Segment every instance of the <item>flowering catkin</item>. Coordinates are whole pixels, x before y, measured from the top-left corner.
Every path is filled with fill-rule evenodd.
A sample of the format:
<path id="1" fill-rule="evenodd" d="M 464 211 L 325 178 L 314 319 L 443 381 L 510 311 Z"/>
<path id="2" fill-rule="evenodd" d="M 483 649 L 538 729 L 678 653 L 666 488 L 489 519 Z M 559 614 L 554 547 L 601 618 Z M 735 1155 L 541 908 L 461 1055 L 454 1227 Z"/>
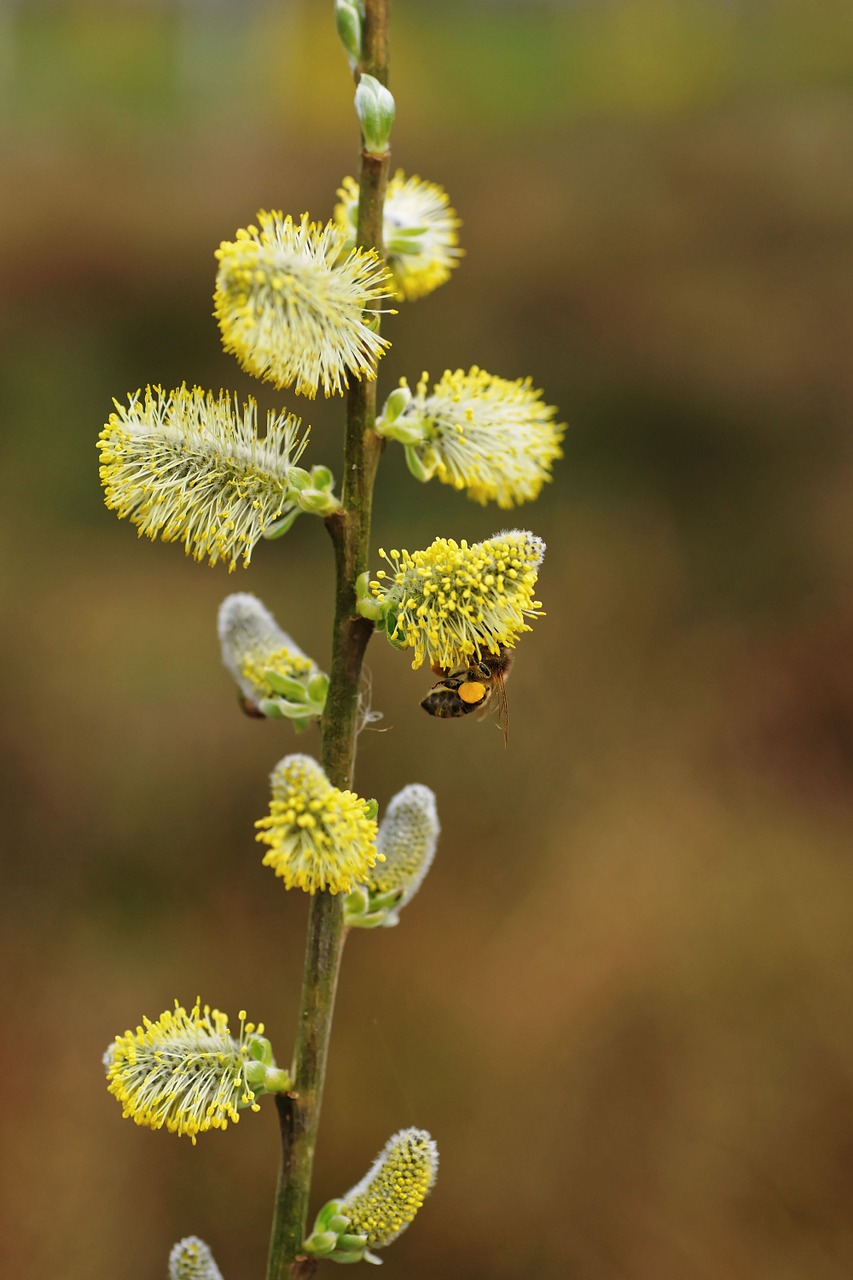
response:
<path id="1" fill-rule="evenodd" d="M 312 894 L 322 889 L 332 893 L 347 892 L 357 883 L 363 882 L 378 859 L 376 847 L 377 824 L 369 814 L 371 805 L 353 793 L 333 787 L 319 764 L 307 755 L 293 754 L 281 760 L 271 775 L 272 796 L 269 814 L 255 823 L 259 830 L 257 840 L 270 846 L 262 861 L 284 880 L 285 888 L 300 888 Z"/>
<path id="2" fill-rule="evenodd" d="M 239 1119 L 238 1108 L 259 1109 L 247 1073 L 251 1062 L 250 1043 L 253 1034 L 262 1035 L 263 1027 L 246 1022 L 245 1012 L 240 1013 L 240 1037 L 236 1041 L 229 1033 L 227 1015 L 198 1002 L 188 1011 L 176 1002 L 175 1008 L 152 1021 L 144 1017 L 142 1025 L 117 1037 L 103 1057 L 110 1091 L 122 1105 L 124 1115 L 142 1126 L 190 1136 L 194 1144 L 198 1133 L 213 1129 L 223 1129 Z"/>
<path id="3" fill-rule="evenodd" d="M 296 392 L 313 398 L 321 386 L 325 395 L 344 393 L 349 376 L 375 378 L 375 365 L 389 344 L 364 321 L 364 307 L 389 295 L 389 276 L 376 251 L 357 248 L 345 252 L 346 231 L 330 222 L 324 228 L 303 216 L 298 223 L 278 212 L 261 211 L 257 214 L 257 225 L 238 230 L 234 242 L 223 241 L 216 253 L 219 264 L 214 303 L 225 349 L 235 355 L 244 370 L 281 388 L 293 386 Z"/>
<path id="4" fill-rule="evenodd" d="M 565 427 L 554 422 L 556 409 L 545 404 L 529 378 L 512 381 L 496 377 L 474 366 L 468 371 L 446 371 L 429 394 L 427 374 L 423 376 L 408 407 L 398 420 L 398 426 L 421 428 L 423 439 L 411 446 L 425 479 L 436 476 L 440 481 L 466 492 L 468 497 L 484 505 L 492 500 L 502 509 L 535 499 L 550 476 L 552 463 L 562 456 L 560 443 Z"/>
<path id="5" fill-rule="evenodd" d="M 168 393 L 155 386 L 130 396 L 127 407 L 115 401 L 115 411 L 100 434 L 101 478 L 107 506 L 136 525 L 140 535 L 183 543 L 186 553 L 213 565 L 223 559 L 233 571 L 239 559 L 247 567 L 256 544 L 273 526 L 298 512 L 298 504 L 287 474 L 305 449 L 306 437 L 299 438 L 300 421 L 288 415 L 268 415 L 265 437 L 257 435 L 257 404 L 250 398 L 242 409 L 225 394 L 215 395 L 184 386 Z"/>
<path id="6" fill-rule="evenodd" d="M 383 236 L 387 259 L 397 297 L 410 301 L 425 296 L 447 281 L 463 252 L 458 247 L 457 230 L 460 224 L 443 188 L 414 176 L 407 178 L 401 169 L 389 180 L 383 212 Z M 334 211 L 335 220 L 348 232 L 347 246 L 355 243 L 354 230 L 358 220 L 359 188 L 354 178 L 347 177 L 338 192 L 340 200 Z"/>
<path id="7" fill-rule="evenodd" d="M 369 588 L 383 611 L 386 633 L 393 644 L 414 650 L 413 667 L 417 668 L 426 660 L 447 671 L 464 664 L 472 655 L 514 647 L 519 635 L 531 629 L 525 619 L 541 615 L 541 606 L 533 594 L 546 544 L 528 531 L 510 529 L 476 545 L 439 538 L 424 550 L 413 552 L 395 550 L 382 554 L 391 567 L 390 573 L 380 570 Z"/>

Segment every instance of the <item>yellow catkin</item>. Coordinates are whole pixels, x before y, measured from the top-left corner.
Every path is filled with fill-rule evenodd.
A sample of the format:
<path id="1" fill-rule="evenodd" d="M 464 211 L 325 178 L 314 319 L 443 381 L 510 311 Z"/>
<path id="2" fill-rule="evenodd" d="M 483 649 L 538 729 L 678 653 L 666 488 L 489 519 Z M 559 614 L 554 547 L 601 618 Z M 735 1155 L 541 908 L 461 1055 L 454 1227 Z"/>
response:
<path id="1" fill-rule="evenodd" d="M 443 188 L 414 176 L 408 177 L 399 169 L 389 181 L 384 205 L 383 232 L 387 255 L 387 263 L 393 278 L 396 296 L 408 302 L 425 296 L 448 280 L 462 253 L 458 246 L 457 231 L 460 223 Z M 347 177 L 338 192 L 339 202 L 334 211 L 335 220 L 348 232 L 347 244 L 354 243 L 354 228 L 358 218 L 359 187 L 354 178 Z"/>
<path id="2" fill-rule="evenodd" d="M 380 571 L 369 587 L 386 612 L 386 631 L 393 644 L 414 650 L 413 667 L 418 668 L 425 660 L 450 671 L 480 652 L 499 653 L 502 647 L 513 648 L 520 634 L 530 630 L 527 619 L 541 615 L 541 605 L 533 595 L 545 547 L 542 540 L 526 530 L 510 530 L 476 545 L 440 538 L 422 551 L 380 551 L 390 566 L 390 572 Z"/>
<path id="3" fill-rule="evenodd" d="M 308 756 L 295 754 L 281 760 L 271 775 L 272 796 L 269 813 L 254 824 L 259 830 L 256 839 L 270 847 L 262 860 L 284 881 L 285 888 L 298 888 L 312 894 L 323 889 L 331 893 L 348 892 L 355 884 L 364 882 L 370 870 L 381 857 L 376 848 L 377 823 L 369 814 L 369 803 L 351 792 L 333 787 L 318 763 Z"/>
<path id="4" fill-rule="evenodd" d="M 492 501 L 504 510 L 536 498 L 551 477 L 551 465 L 562 456 L 560 444 L 566 426 L 555 422 L 556 409 L 543 403 L 541 391 L 534 389 L 530 378 L 511 381 L 494 376 L 474 366 L 469 370 L 446 371 L 429 394 L 427 376 L 423 376 L 401 421 L 419 425 L 424 433 L 424 441 L 413 446 L 428 479 L 433 475 L 483 505 Z"/>
<path id="5" fill-rule="evenodd" d="M 217 396 L 184 386 L 168 393 L 155 386 L 130 396 L 126 406 L 118 403 L 99 437 L 100 475 L 108 507 L 137 526 L 140 536 L 182 543 L 187 554 L 212 565 L 222 560 L 233 570 L 239 561 L 247 567 L 256 543 L 274 525 L 298 509 L 287 475 L 302 454 L 306 440 L 299 435 L 300 421 L 288 415 L 268 415 L 265 436 L 257 435 L 257 404 L 250 398 L 242 409 L 225 394 Z"/>
<path id="6" fill-rule="evenodd" d="M 226 1129 L 229 1122 L 238 1122 L 240 1107 L 258 1108 L 246 1075 L 248 1060 L 247 1037 L 264 1029 L 247 1022 L 245 1012 L 240 1013 L 240 1039 L 230 1037 L 226 1015 L 198 1002 L 188 1011 L 176 1001 L 175 1008 L 152 1021 L 144 1017 L 142 1025 L 117 1037 L 104 1056 L 109 1090 L 122 1105 L 123 1114 L 142 1126 L 189 1136 L 194 1144 L 199 1133 L 212 1129 Z"/>
<path id="7" fill-rule="evenodd" d="M 345 392 L 349 377 L 373 379 L 376 363 L 389 345 L 364 319 L 364 307 L 389 296 L 390 284 L 387 269 L 374 250 L 345 249 L 346 233 L 332 221 L 324 226 L 311 222 L 305 213 L 298 223 L 276 211 L 259 211 L 256 226 L 238 230 L 234 241 L 224 241 L 215 253 L 219 263 L 213 309 L 219 324 L 225 349 L 235 355 L 242 368 L 253 375 L 313 398 L 321 387 L 326 396 Z"/>

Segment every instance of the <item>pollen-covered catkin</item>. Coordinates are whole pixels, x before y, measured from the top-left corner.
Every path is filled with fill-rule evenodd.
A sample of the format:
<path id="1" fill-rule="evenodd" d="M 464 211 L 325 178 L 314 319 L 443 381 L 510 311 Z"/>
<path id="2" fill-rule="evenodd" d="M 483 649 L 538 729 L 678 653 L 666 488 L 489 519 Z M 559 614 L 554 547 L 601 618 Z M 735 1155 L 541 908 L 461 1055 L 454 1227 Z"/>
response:
<path id="1" fill-rule="evenodd" d="M 435 1182 L 438 1164 L 438 1148 L 427 1131 L 409 1127 L 391 1137 L 365 1177 L 343 1197 L 341 1212 L 350 1219 L 350 1232 L 366 1236 L 369 1247 L 382 1248 L 391 1243 L 410 1225 Z"/>
<path id="2" fill-rule="evenodd" d="M 542 615 L 541 605 L 533 595 L 545 547 L 544 541 L 526 530 L 509 530 L 476 545 L 439 537 L 425 550 L 381 552 L 390 566 L 390 572 L 379 571 L 369 587 L 383 611 L 386 633 L 393 645 L 414 650 L 412 666 L 416 669 L 426 660 L 448 671 L 465 663 L 472 655 L 514 647 L 518 636 L 531 629 L 526 619 Z"/>
<path id="3" fill-rule="evenodd" d="M 373 868 L 367 881 L 367 886 L 371 893 L 383 893 L 395 890 L 404 890 L 397 910 L 409 902 L 421 885 L 431 866 L 435 853 L 440 829 L 434 792 L 428 787 L 421 784 L 409 784 L 392 798 L 383 815 L 377 838 L 377 851 L 385 858 Z"/>
<path id="4" fill-rule="evenodd" d="M 187 1135 L 195 1143 L 197 1134 L 212 1129 L 226 1129 L 229 1122 L 238 1122 L 240 1108 L 259 1109 L 246 1075 L 250 1064 L 249 1037 L 263 1032 L 263 1027 L 246 1022 L 246 1013 L 240 1012 L 240 1037 L 236 1041 L 229 1033 L 227 1015 L 198 1002 L 188 1011 L 176 1001 L 175 1008 L 152 1021 L 144 1017 L 142 1025 L 115 1038 L 104 1057 L 109 1090 L 121 1104 L 124 1116 L 145 1127 Z"/>
<path id="5" fill-rule="evenodd" d="M 369 304 L 389 296 L 390 284 L 387 270 L 375 251 L 355 248 L 345 252 L 346 231 L 331 222 L 322 227 L 303 216 L 298 223 L 278 211 L 257 213 L 257 225 L 238 230 L 234 242 L 223 241 L 216 253 L 219 264 L 214 302 L 225 350 L 233 353 L 247 373 L 313 398 L 321 386 L 325 395 L 344 393 L 349 377 L 374 379 L 376 363 L 390 344 L 364 320 L 363 310 Z"/>
<path id="6" fill-rule="evenodd" d="M 468 371 L 446 371 L 430 393 L 427 376 L 423 375 L 407 408 L 395 423 L 396 429 L 418 427 L 423 438 L 411 446 L 418 463 L 418 471 L 426 480 L 434 476 L 482 505 L 492 502 L 505 509 L 538 498 L 544 484 L 549 481 L 553 462 L 563 456 L 559 445 L 566 427 L 555 422 L 556 408 L 545 404 L 529 378 L 510 381 L 490 374 L 474 366 Z"/>
<path id="7" fill-rule="evenodd" d="M 289 472 L 306 447 L 299 420 L 285 414 L 268 414 L 265 437 L 257 436 L 257 404 L 250 397 L 242 409 L 227 394 L 214 395 L 183 386 L 169 393 L 156 386 L 130 396 L 127 407 L 115 402 L 115 410 L 99 436 L 100 474 L 107 506 L 136 525 L 141 536 L 182 543 L 187 554 L 214 565 L 222 559 L 232 571 L 240 560 L 247 567 L 256 544 L 273 526 L 298 512 L 298 502 L 289 482 Z"/>
<path id="8" fill-rule="evenodd" d="M 332 787 L 320 765 L 307 755 L 293 754 L 281 760 L 271 775 L 272 796 L 269 814 L 256 822 L 257 840 L 270 846 L 262 861 L 282 878 L 286 888 L 299 888 L 311 894 L 323 890 L 333 893 L 349 892 L 353 885 L 363 882 L 381 855 L 376 850 L 377 823 L 370 815 L 372 805 L 351 792 Z"/>
<path id="9" fill-rule="evenodd" d="M 397 297 L 411 301 L 427 295 L 448 280 L 462 253 L 458 245 L 457 231 L 460 223 L 444 189 L 415 175 L 408 178 L 401 169 L 389 180 L 383 213 L 383 236 L 387 259 Z M 338 192 L 339 202 L 334 211 L 335 220 L 348 232 L 347 245 L 355 245 L 354 230 L 358 220 L 359 188 L 355 178 L 347 177 Z"/>

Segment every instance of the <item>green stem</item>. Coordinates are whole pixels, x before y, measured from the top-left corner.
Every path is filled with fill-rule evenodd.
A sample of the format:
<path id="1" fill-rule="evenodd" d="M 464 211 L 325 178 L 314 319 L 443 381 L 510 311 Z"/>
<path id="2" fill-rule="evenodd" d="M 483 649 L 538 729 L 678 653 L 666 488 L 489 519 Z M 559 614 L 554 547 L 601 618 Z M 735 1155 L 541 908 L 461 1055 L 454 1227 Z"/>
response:
<path id="1" fill-rule="evenodd" d="M 341 898 L 321 892 L 311 897 L 301 1003 L 294 1056 L 293 1091 L 276 1099 L 283 1142 L 266 1280 L 307 1280 L 316 1270 L 316 1262 L 300 1254 L 306 1231 L 311 1180 L 336 989 L 344 938 Z M 376 416 L 376 381 L 353 380 L 348 392 L 341 509 L 326 520 L 335 548 L 336 572 L 335 612 L 330 683 L 323 726 L 322 763 L 332 784 L 342 788 L 352 787 L 359 713 L 359 688 L 363 659 L 373 625 L 355 614 L 355 582 L 368 567 L 373 486 L 383 442 L 373 430 Z M 358 244 L 382 251 L 382 216 L 389 160 L 361 152 Z M 389 0 L 366 0 L 363 70 L 386 84 L 388 63 L 387 46 Z"/>

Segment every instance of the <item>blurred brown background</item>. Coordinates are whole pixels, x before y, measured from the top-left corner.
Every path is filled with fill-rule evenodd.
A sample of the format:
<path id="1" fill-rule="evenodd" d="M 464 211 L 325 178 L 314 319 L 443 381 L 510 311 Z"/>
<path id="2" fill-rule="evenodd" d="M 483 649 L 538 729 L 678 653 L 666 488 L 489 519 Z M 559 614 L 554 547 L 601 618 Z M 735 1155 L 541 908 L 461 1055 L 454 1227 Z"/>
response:
<path id="1" fill-rule="evenodd" d="M 492 724 L 429 721 L 417 707 L 430 678 L 380 642 L 368 654 L 381 730 L 361 737 L 358 789 L 384 802 L 409 780 L 436 788 L 444 832 L 434 872 L 396 931 L 353 936 L 347 945 L 318 1159 L 315 1205 L 355 1182 L 391 1131 L 413 1123 L 430 1128 L 443 1152 L 438 1188 L 413 1229 L 385 1256 L 389 1276 L 478 1280 L 840 1280 L 853 1274 L 853 672 L 850 407 L 853 400 L 853 10 L 846 0 L 593 0 L 547 4 L 397 1 L 393 17 L 394 161 L 446 186 L 464 222 L 465 262 L 448 286 L 394 318 L 380 385 L 475 362 L 507 378 L 529 374 L 571 423 L 564 460 L 543 500 L 508 517 L 549 542 L 540 588 L 548 613 L 522 645 L 510 687 L 511 747 Z M 268 771 L 287 750 L 316 750 L 316 738 L 243 718 L 219 660 L 213 620 L 226 591 L 254 590 L 322 664 L 328 659 L 331 559 L 322 524 L 307 517 L 238 575 L 194 565 L 176 547 L 142 543 L 101 504 L 94 441 L 112 400 L 150 381 L 232 388 L 298 411 L 315 427 L 311 460 L 338 461 L 341 402 L 311 404 L 253 385 L 220 350 L 211 310 L 215 246 L 264 206 L 328 217 L 338 181 L 356 164 L 351 85 L 326 3 L 6 3 L 0 9 L 2 425 L 3 919 L 2 1274 L 20 1280 L 146 1280 L 163 1275 L 172 1241 L 194 1231 L 210 1241 L 227 1280 L 262 1276 L 278 1146 L 272 1105 L 197 1145 L 124 1123 L 103 1085 L 99 1057 L 113 1034 L 181 998 L 264 1019 L 282 1060 L 290 1053 L 306 906 L 262 869 L 251 823 L 266 808 Z M 376 545 L 418 547 L 435 536 L 486 537 L 508 520 L 449 491 L 416 485 L 390 447 L 380 475 Z"/>

